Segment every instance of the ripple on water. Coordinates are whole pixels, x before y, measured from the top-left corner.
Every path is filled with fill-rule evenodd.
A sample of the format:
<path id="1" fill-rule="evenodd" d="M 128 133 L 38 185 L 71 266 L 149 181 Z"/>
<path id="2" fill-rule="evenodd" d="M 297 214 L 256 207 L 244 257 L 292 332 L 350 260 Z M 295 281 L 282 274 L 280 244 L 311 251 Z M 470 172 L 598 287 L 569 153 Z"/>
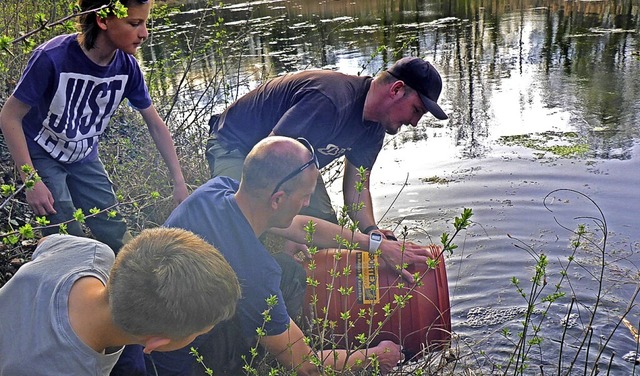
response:
<path id="1" fill-rule="evenodd" d="M 489 308 L 487 307 L 473 307 L 466 313 L 467 320 L 459 324 L 474 327 L 478 327 L 496 325 L 505 323 L 509 321 L 522 318 L 526 311 L 526 307 Z"/>
<path id="2" fill-rule="evenodd" d="M 439 241 L 440 233 L 452 231 L 452 221 L 466 206 L 473 209 L 473 225 L 454 240 L 459 247 L 447 261 L 453 330 L 463 338 L 481 343 L 486 350 L 507 356 L 514 346 L 502 334 L 520 332 L 537 258 L 543 252 L 548 258 L 546 286 L 537 300 L 538 308 L 546 307 L 541 298 L 555 291 L 555 284 L 562 282 L 561 291 L 566 295 L 553 304 L 545 315 L 541 329 L 543 354 L 556 354 L 564 331 L 570 339 L 566 355 L 583 335 L 590 320 L 600 286 L 597 280 L 602 259 L 602 244 L 598 230 L 599 209 L 603 212 L 609 231 L 605 258 L 606 264 L 598 313 L 593 323 L 593 355 L 601 350 L 598 344 L 608 343 L 601 359 L 609 357 L 613 351 L 621 355 L 636 350 L 636 344 L 623 329 L 616 329 L 616 325 L 629 305 L 639 281 L 640 255 L 637 251 L 640 229 L 636 216 L 640 209 L 637 188 L 640 184 L 640 157 L 625 161 L 611 160 L 541 159 L 517 148 L 506 151 L 495 150 L 490 157 L 463 161 L 452 157 L 435 158 L 433 165 L 415 157 L 428 149 L 429 141 L 420 141 L 381 153 L 372 176 L 372 189 L 378 217 L 394 202 L 384 221 L 392 227 L 399 223 L 410 228 L 409 239 L 420 242 Z M 589 231 L 596 232 L 593 243 L 576 253 L 570 266 L 572 232 L 580 224 L 586 224 Z M 527 296 L 523 299 L 512 282 L 515 276 Z M 631 321 L 639 322 L 640 314 L 636 306 L 629 314 Z M 612 371 L 625 372 L 625 366 L 613 363 Z M 537 326 L 543 317 L 536 311 L 533 318 Z M 560 273 L 566 269 L 570 285 Z M 407 184 L 398 195 L 408 173 Z M 572 295 L 579 302 L 571 306 Z M 588 198 L 571 191 L 583 192 Z"/>

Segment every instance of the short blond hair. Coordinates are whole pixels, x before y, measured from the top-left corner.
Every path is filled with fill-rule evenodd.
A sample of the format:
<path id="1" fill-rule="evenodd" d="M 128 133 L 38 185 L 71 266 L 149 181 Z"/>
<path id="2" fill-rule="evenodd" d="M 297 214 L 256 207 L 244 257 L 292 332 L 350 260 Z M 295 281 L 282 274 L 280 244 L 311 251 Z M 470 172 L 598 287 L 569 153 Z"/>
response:
<path id="1" fill-rule="evenodd" d="M 214 247 L 191 232 L 175 228 L 157 228 L 145 230 L 123 247 L 117 256 L 107 284 L 110 306 L 114 322 L 126 332 L 132 335 L 160 335 L 173 339 L 184 338 L 232 317 L 241 292 L 236 275 L 225 259 Z"/>

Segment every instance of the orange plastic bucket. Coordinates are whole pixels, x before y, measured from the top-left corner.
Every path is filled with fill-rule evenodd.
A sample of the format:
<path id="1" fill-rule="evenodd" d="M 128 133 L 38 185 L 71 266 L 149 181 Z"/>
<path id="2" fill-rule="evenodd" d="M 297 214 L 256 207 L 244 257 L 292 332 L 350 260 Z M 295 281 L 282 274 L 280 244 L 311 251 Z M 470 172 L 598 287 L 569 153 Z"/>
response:
<path id="1" fill-rule="evenodd" d="M 317 338 L 324 338 L 324 346 L 330 346 L 333 342 L 342 348 L 354 349 L 362 345 L 362 339 L 366 337 L 367 346 L 375 345 L 383 340 L 391 340 L 402 345 L 406 354 L 420 357 L 423 351 L 431 351 L 440 348 L 450 340 L 451 328 L 450 305 L 444 257 L 440 255 L 437 268 L 429 270 L 426 264 L 409 266 L 408 271 L 412 273 L 418 272 L 422 278 L 420 283 L 410 285 L 395 271 L 385 265 L 376 266 L 378 257 L 365 252 L 329 249 L 320 251 L 314 256 L 313 263 L 305 262 L 307 275 L 312 282 L 307 288 L 304 313 L 313 324 L 313 332 Z M 404 300 L 404 308 L 398 306 Z M 339 261 L 334 257 L 339 254 Z M 308 266 L 315 263 L 315 268 Z"/>

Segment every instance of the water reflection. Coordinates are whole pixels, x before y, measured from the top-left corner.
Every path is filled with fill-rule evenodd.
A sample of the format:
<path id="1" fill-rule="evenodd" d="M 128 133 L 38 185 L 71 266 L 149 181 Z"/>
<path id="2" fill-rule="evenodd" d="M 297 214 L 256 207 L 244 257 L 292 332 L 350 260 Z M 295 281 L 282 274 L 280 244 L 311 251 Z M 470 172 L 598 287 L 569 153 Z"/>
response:
<path id="1" fill-rule="evenodd" d="M 384 1 L 380 0 L 332 1 L 262 1 L 254 2 L 226 1 L 223 7 L 205 7 L 206 2 L 190 2 L 182 13 L 171 17 L 177 26 L 173 29 L 157 29 L 153 43 L 145 47 L 144 58 L 149 60 L 175 53 L 181 45 L 184 53 L 196 43 L 203 43 L 219 30 L 211 26 L 217 17 L 222 17 L 227 39 L 222 61 L 216 54 L 208 55 L 192 68 L 192 80 L 212 75 L 209 71 L 231 61 L 237 70 L 225 77 L 225 84 L 207 88 L 207 97 L 228 102 L 273 75 L 303 69 L 324 67 L 354 74 L 374 74 L 388 66 L 399 56 L 411 54 L 423 57 L 433 62 L 442 73 L 445 83 L 442 102 L 451 119 L 444 124 L 426 117 L 420 127 L 432 128 L 445 127 L 462 158 L 484 157 L 499 136 L 547 131 L 577 131 L 589 143 L 592 157 L 626 159 L 631 157 L 630 149 L 639 136 L 640 90 L 640 65 L 638 53 L 638 4 L 633 1 L 600 1 L 578 2 L 554 1 Z M 201 36 L 201 42 L 175 43 L 192 37 L 197 31 Z M 236 87 L 235 91 L 221 95 L 225 88 Z"/>
<path id="2" fill-rule="evenodd" d="M 486 339 L 482 347 L 509 349 L 492 332 L 501 330 L 499 326 L 477 329 L 468 322 L 480 306 L 502 314 L 512 308 L 516 314 L 523 301 L 513 297 L 509 278 L 513 275 L 526 282 L 530 278 L 531 260 L 516 250 L 508 234 L 552 255 L 556 277 L 559 258 L 566 256 L 566 239 L 557 237 L 554 222 L 539 200 L 558 187 L 584 191 L 596 198 L 608 218 L 611 233 L 619 236 L 611 246 L 618 253 L 607 267 L 621 270 L 606 280 L 615 282 L 607 291 L 611 314 L 593 327 L 606 334 L 620 309 L 630 301 L 633 275 L 637 284 L 638 247 L 637 198 L 640 125 L 639 1 L 493 1 L 357 0 L 293 1 L 227 1 L 223 7 L 207 7 L 205 2 L 191 2 L 182 13 L 171 17 L 179 27 L 157 29 L 142 54 L 146 62 L 168 57 L 166 66 L 153 69 L 171 69 L 176 56 L 185 55 L 197 45 L 217 41 L 190 61 L 189 89 L 177 96 L 183 107 L 199 106 L 200 115 L 188 120 L 205 125 L 209 113 L 273 75 L 308 68 L 338 69 L 349 74 L 375 74 L 403 55 L 421 56 L 431 61 L 441 71 L 445 85 L 441 100 L 450 120 L 440 122 L 427 115 L 416 129 L 406 129 L 391 139 L 388 148 L 380 156 L 372 173 L 377 210 L 395 205 L 384 220 L 408 226 L 419 241 L 436 239 L 462 207 L 472 207 L 476 224 L 448 264 L 454 323 L 461 337 Z M 532 139 L 562 144 L 568 131 L 577 134 L 578 143 L 588 145 L 588 160 L 549 159 L 538 162 L 535 151 L 499 145 L 500 137 L 538 133 Z M 570 273 L 578 282 L 575 291 L 580 299 L 589 302 L 594 286 L 593 278 L 578 267 Z M 584 218 L 583 204 L 572 198 L 555 201 L 569 218 Z M 560 305 L 550 316 L 550 345 L 562 327 L 560 323 L 568 310 Z M 607 347 L 622 354 L 637 348 L 635 343 L 618 334 Z M 217 17 L 224 17 L 224 37 L 213 24 Z M 400 200 L 395 201 L 403 181 L 409 181 Z M 443 184 L 425 184 L 430 177 L 442 178 Z M 620 364 L 618 374 L 629 374 L 628 364 Z M 180 79 L 164 84 L 168 90 L 179 85 Z M 517 333 L 519 322 L 512 321 L 509 329 Z M 637 308 L 631 318 L 637 323 Z M 617 265 L 623 258 L 629 264 Z"/>

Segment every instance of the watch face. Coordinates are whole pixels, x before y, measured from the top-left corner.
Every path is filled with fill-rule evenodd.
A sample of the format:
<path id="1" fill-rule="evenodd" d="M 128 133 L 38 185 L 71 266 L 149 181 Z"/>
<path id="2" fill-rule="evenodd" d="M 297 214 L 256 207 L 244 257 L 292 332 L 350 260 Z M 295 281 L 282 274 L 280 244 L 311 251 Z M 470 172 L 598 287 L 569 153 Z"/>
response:
<path id="1" fill-rule="evenodd" d="M 371 239 L 375 241 L 381 241 L 382 239 L 382 235 L 378 233 L 371 233 L 370 236 Z"/>

